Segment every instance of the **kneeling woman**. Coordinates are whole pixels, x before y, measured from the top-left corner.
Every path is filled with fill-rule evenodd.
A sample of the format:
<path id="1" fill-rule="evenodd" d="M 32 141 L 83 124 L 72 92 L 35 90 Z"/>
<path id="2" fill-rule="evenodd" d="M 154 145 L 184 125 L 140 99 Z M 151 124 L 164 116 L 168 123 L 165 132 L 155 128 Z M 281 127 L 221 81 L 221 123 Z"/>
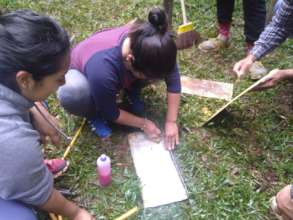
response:
<path id="1" fill-rule="evenodd" d="M 144 104 L 139 97 L 141 86 L 146 80 L 152 80 L 165 79 L 167 86 L 167 93 L 168 108 L 165 125 L 165 143 L 167 149 L 173 149 L 175 145 L 179 142 L 177 122 L 176 123 L 180 99 L 181 86 L 179 73 L 176 64 L 176 58 L 177 50 L 172 33 L 168 31 L 167 18 L 165 12 L 159 8 L 155 8 L 150 11 L 147 22 L 139 21 L 119 27 L 98 32 L 87 39 L 79 43 L 73 50 L 71 54 L 71 69 L 66 76 L 66 84 L 59 89 L 58 96 L 63 107 L 73 114 L 86 117 L 95 129 L 96 134 L 103 138 L 111 135 L 111 130 L 107 124 L 107 120 L 116 123 L 141 128 L 150 139 L 157 139 L 162 135 L 160 129 L 151 121 L 142 117 L 138 117 L 136 113 L 143 111 Z M 121 89 L 125 89 L 131 104 L 131 111 L 128 112 L 119 108 L 116 102 L 116 96 Z"/>
<path id="2" fill-rule="evenodd" d="M 1 163 L 0 170 L 0 219 L 27 220 L 37 219 L 31 207 L 36 207 L 46 211 L 62 215 L 72 220 L 88 220 L 93 219 L 89 213 L 63 197 L 53 186 L 53 176 L 44 163 L 40 140 L 40 134 L 33 125 L 30 110 L 35 102 L 44 100 L 65 82 L 65 73 L 68 69 L 69 63 L 69 45 L 68 35 L 55 21 L 48 17 L 38 15 L 30 11 L 22 10 L 0 16 L 0 138 L 0 159 Z"/>

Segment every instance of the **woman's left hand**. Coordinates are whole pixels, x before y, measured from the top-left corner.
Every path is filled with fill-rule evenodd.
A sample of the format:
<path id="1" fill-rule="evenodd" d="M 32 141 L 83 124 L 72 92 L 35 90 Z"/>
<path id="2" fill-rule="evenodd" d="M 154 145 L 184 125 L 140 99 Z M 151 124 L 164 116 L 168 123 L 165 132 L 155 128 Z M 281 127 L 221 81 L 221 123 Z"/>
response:
<path id="1" fill-rule="evenodd" d="M 175 122 L 166 121 L 165 126 L 165 134 L 164 139 L 165 143 L 165 147 L 167 150 L 171 150 L 175 149 L 175 146 L 179 144 L 179 135 L 177 123 Z"/>

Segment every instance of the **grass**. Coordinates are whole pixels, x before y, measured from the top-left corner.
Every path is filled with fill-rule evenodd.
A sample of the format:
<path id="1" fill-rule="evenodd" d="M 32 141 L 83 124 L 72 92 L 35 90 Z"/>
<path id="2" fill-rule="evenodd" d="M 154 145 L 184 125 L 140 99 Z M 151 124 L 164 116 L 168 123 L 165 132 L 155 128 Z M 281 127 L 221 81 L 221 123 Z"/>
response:
<path id="1" fill-rule="evenodd" d="M 229 107 L 225 117 L 207 128 L 198 127 L 210 113 L 214 112 L 225 102 L 217 100 L 183 95 L 179 119 L 181 134 L 181 143 L 175 153 L 185 181 L 187 185 L 189 197 L 187 201 L 152 209 L 141 209 L 138 215 L 132 219 L 153 220 L 186 219 L 274 219 L 268 208 L 268 199 L 291 181 L 293 176 L 292 147 L 293 142 L 292 85 L 283 83 L 273 89 L 257 93 L 250 93 Z M 70 155 L 71 167 L 67 174 L 57 183 L 57 187 L 66 187 L 75 190 L 78 196 L 73 199 L 80 205 L 85 207 L 99 219 L 113 219 L 136 205 L 142 206 L 139 181 L 136 176 L 125 138 L 126 132 L 118 128 L 108 142 L 102 142 L 86 127 Z M 77 43 L 97 30 L 106 27 L 121 25 L 136 17 L 146 18 L 149 7 L 160 4 L 158 0 L 115 0 L 111 1 L 91 0 L 47 0 L 32 1 L 26 0 L 0 0 L 0 6 L 5 10 L 28 8 L 43 14 L 47 14 L 57 19 L 70 33 L 75 35 Z M 231 70 L 234 63 L 244 57 L 243 26 L 241 3 L 238 2 L 234 14 L 233 39 L 231 47 L 218 53 L 206 54 L 201 53 L 195 48 L 179 52 L 178 58 L 182 74 L 200 78 L 234 83 L 234 77 Z M 187 3 L 189 19 L 195 22 L 197 30 L 205 37 L 215 36 L 215 3 L 211 0 L 199 0 Z M 165 98 L 163 85 L 144 91 L 149 116 L 162 124 L 166 106 L 161 104 Z M 102 153 L 107 153 L 113 160 L 113 184 L 105 189 L 98 187 L 96 183 L 95 160 Z M 262 61 L 268 69 L 279 68 L 287 68 L 291 66 L 293 41 L 289 40 Z M 73 135 L 81 120 L 68 114 L 61 109 L 53 95 L 49 101 L 51 112 L 60 116 L 63 128 L 68 134 Z M 174 11 L 174 28 L 182 23 L 179 4 L 176 0 Z M 50 156 L 61 156 L 67 143 L 63 143 L 64 148 L 57 149 L 52 146 L 47 147 L 46 153 Z M 235 84 L 235 96 L 252 83 L 246 79 Z"/>

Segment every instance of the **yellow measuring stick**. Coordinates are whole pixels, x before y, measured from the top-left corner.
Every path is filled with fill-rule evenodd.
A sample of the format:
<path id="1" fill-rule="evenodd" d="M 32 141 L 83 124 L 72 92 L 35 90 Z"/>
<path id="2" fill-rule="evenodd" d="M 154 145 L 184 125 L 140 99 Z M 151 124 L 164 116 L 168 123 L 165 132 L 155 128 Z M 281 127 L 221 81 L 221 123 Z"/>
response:
<path id="1" fill-rule="evenodd" d="M 114 220 L 124 220 L 138 212 L 138 210 L 139 210 L 137 206 L 135 206 L 135 207 L 131 209 L 119 217 Z"/>
<path id="2" fill-rule="evenodd" d="M 83 120 L 80 127 L 79 128 L 75 134 L 69 145 L 66 150 L 64 154 L 62 159 L 65 159 L 68 155 L 71 149 L 75 143 L 82 130 L 84 125 L 85 125 L 86 119 L 83 119 Z"/>

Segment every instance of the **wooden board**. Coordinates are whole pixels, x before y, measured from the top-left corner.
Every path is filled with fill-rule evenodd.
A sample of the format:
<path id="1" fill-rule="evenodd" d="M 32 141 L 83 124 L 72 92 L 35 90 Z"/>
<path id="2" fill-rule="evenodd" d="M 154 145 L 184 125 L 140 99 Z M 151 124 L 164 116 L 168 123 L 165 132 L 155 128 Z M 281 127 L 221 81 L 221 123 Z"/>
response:
<path id="1" fill-rule="evenodd" d="M 185 76 L 181 76 L 182 92 L 183 93 L 200 96 L 212 98 L 223 99 L 228 101 L 232 99 L 233 93 L 233 84 L 207 80 L 203 80 L 192 78 Z"/>

